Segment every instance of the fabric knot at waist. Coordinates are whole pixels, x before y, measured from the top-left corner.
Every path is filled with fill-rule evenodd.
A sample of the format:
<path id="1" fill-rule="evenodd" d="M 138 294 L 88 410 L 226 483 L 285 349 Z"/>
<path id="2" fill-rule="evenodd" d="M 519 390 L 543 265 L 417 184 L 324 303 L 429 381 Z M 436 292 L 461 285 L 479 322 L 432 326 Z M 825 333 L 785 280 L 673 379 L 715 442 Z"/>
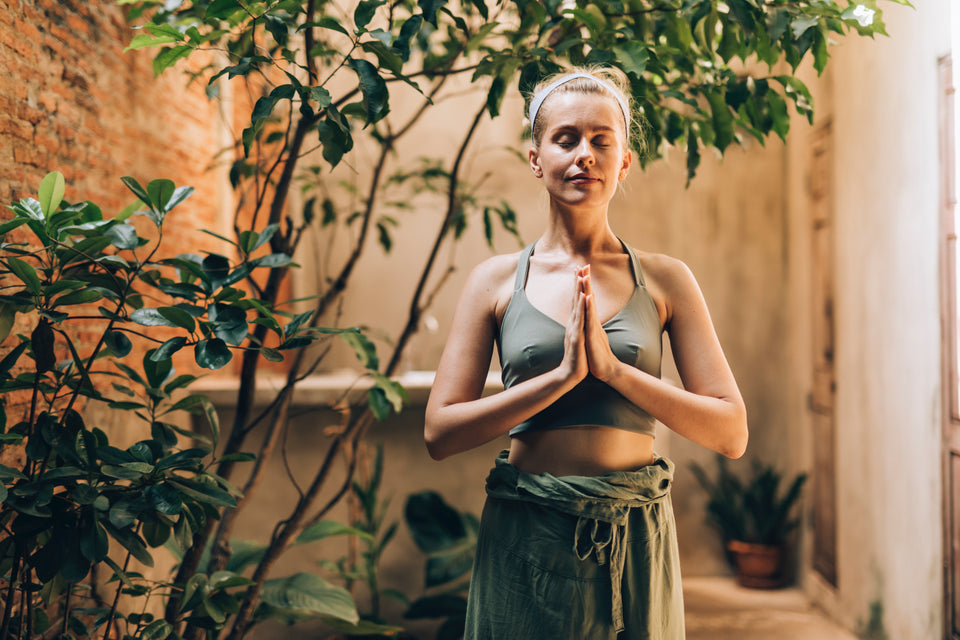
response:
<path id="1" fill-rule="evenodd" d="M 613 472 L 598 476 L 554 476 L 550 474 L 534 474 L 521 471 L 507 461 L 508 451 L 502 451 L 486 481 L 487 494 L 498 499 L 526 501 L 548 507 L 577 518 L 573 541 L 573 551 L 580 560 L 587 560 L 593 553 L 598 564 L 609 566 L 611 585 L 612 619 L 617 631 L 623 630 L 623 612 L 621 586 L 626 555 L 626 546 L 630 509 L 660 502 L 668 495 L 673 476 L 674 466 L 670 460 L 658 456 L 652 463 L 635 471 Z"/>

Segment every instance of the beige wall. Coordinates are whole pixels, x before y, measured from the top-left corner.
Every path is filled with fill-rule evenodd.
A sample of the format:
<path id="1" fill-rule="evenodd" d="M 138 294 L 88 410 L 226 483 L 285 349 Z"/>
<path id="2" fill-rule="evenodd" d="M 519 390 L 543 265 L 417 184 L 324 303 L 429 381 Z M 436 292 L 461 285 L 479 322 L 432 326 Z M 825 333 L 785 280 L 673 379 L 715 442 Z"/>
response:
<path id="1" fill-rule="evenodd" d="M 837 403 L 839 587 L 835 594 L 815 588 L 827 606 L 852 629 L 866 623 L 871 603 L 882 606 L 884 628 L 890 638 L 936 638 L 941 632 L 940 356 L 938 262 L 937 58 L 949 52 L 948 1 L 921 3 L 916 10 L 886 4 L 889 38 L 847 42 L 833 50 L 832 72 L 833 98 L 828 108 L 833 118 L 835 154 Z M 802 190 L 803 172 L 791 172 L 791 193 Z"/>

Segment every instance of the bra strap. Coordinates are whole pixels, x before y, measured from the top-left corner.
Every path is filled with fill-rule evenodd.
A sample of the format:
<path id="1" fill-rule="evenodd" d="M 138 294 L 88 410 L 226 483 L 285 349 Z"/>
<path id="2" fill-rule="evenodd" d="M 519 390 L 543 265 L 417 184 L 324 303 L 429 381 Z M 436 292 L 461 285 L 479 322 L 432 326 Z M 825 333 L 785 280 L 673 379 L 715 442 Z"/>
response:
<path id="1" fill-rule="evenodd" d="M 528 273 L 530 255 L 532 255 L 535 243 L 532 243 L 525 248 L 521 253 L 519 259 L 516 274 L 514 291 L 519 291 L 524 289 Z"/>
<path id="2" fill-rule="evenodd" d="M 631 259 L 632 270 L 633 272 L 636 285 L 646 287 L 640 266 L 639 260 L 634 249 L 628 245 L 620 238 L 620 241 L 626 251 L 629 255 Z"/>

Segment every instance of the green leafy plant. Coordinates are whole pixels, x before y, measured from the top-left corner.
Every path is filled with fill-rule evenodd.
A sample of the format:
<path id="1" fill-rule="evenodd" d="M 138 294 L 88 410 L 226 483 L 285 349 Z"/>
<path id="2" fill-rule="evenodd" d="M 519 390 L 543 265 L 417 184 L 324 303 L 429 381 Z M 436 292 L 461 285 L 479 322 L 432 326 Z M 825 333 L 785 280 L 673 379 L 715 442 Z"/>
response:
<path id="1" fill-rule="evenodd" d="M 20 467 L 0 465 L 0 523 L 6 534 L 0 542 L 0 571 L 5 581 L 0 637 L 33 637 L 55 631 L 76 637 L 117 632 L 127 637 L 166 638 L 180 621 L 212 631 L 221 628 L 252 581 L 231 570 L 195 573 L 181 584 L 150 578 L 132 568 L 132 560 L 152 568 L 159 546 L 181 553 L 194 543 L 193 536 L 236 504 L 243 494 L 213 469 L 216 464 L 251 461 L 256 456 L 244 453 L 221 454 L 219 420 L 208 398 L 187 391 L 198 375 L 176 374 L 170 357 L 191 346 L 196 368 L 217 369 L 229 362 L 235 350 L 269 351 L 271 359 L 303 344 L 342 334 L 366 356 L 373 347 L 357 330 L 304 327 L 307 317 L 272 309 L 233 285 L 260 267 L 289 263 L 289 256 L 260 252 L 271 230 L 250 234 L 249 249 L 238 264 L 219 254 L 161 257 L 164 223 L 172 210 L 190 196 L 193 189 L 157 179 L 144 187 L 131 177 L 123 181 L 138 200 L 119 215 L 108 217 L 92 202 L 67 203 L 63 175 L 53 172 L 41 182 L 37 199 L 25 198 L 11 206 L 14 217 L 0 226 L 0 317 L 6 354 L 0 362 L 0 396 L 17 417 L 11 425 L 0 411 L 0 442 L 4 448 L 22 446 L 24 461 Z M 345 590 L 310 579 L 264 583 L 262 600 L 268 607 L 312 593 L 328 617 L 351 622 L 359 620 L 352 599 Z M 141 439 L 124 449 L 112 444 L 105 427 L 83 417 L 94 404 L 103 404 L 141 426 Z M 179 604 L 171 621 L 145 611 L 151 599 L 168 600 L 176 593 Z M 250 328 L 266 322 L 275 330 L 275 348 L 251 341 Z M 206 433 L 195 432 L 181 416 L 192 412 L 205 416 Z M 132 218 L 144 218 L 155 235 L 142 238 Z M 102 567 L 110 573 L 106 587 L 88 576 Z M 135 596 L 136 608 L 122 611 L 120 595 Z M 111 539 L 124 552 L 110 555 Z M 29 327 L 28 333 L 13 333 L 20 326 Z"/>
<path id="2" fill-rule="evenodd" d="M 466 597 L 476 544 L 479 521 L 472 514 L 459 512 L 444 501 L 440 495 L 430 490 L 409 495 L 405 508 L 405 520 L 416 545 L 427 555 L 424 586 L 426 593 L 411 603 L 404 617 L 408 619 L 427 619 L 442 620 L 434 640 L 455 640 L 463 636 L 466 610 Z"/>
<path id="3" fill-rule="evenodd" d="M 691 470 L 708 497 L 707 509 L 709 521 L 720 532 L 725 547 L 732 540 L 769 545 L 783 545 L 799 523 L 799 518 L 791 516 L 793 509 L 800 497 L 807 476 L 804 472 L 794 477 L 785 491 L 781 493 L 782 474 L 773 466 L 754 461 L 751 475 L 743 481 L 729 469 L 728 464 L 722 456 L 718 456 L 718 474 L 714 480 L 699 464 L 691 463 Z"/>

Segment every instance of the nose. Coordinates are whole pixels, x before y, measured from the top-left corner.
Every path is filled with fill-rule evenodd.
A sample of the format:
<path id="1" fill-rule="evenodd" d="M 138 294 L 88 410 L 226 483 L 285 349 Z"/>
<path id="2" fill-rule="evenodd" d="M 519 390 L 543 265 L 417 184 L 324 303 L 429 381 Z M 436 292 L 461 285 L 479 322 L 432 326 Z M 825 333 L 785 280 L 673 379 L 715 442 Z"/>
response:
<path id="1" fill-rule="evenodd" d="M 577 147 L 576 160 L 576 164 L 581 167 L 592 166 L 595 162 L 595 158 L 592 146 L 588 138 L 583 137 L 580 141 Z"/>

